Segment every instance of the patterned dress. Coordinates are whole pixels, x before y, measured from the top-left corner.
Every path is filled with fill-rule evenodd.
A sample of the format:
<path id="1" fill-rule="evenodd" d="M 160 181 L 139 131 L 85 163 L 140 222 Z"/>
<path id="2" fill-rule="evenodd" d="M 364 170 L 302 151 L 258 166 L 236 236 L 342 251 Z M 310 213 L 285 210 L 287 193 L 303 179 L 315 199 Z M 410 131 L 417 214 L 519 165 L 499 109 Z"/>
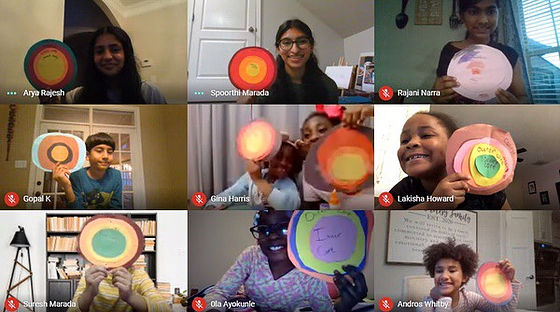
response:
<path id="1" fill-rule="evenodd" d="M 326 283 L 294 269 L 278 279 L 274 279 L 268 263 L 268 259 L 259 246 L 253 245 L 243 251 L 229 270 L 223 276 L 210 293 L 204 297 L 208 305 L 214 300 L 222 303 L 234 296 L 240 288 L 244 286 L 246 296 L 264 311 L 287 311 L 291 312 L 300 307 L 310 307 L 315 311 L 327 312 L 335 310 L 329 296 Z"/>

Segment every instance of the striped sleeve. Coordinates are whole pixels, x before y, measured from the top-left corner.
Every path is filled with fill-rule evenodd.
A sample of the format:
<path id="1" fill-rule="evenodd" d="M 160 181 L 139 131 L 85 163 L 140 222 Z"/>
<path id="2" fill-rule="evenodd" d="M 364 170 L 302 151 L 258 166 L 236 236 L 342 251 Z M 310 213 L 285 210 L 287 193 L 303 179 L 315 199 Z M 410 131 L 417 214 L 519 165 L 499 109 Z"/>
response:
<path id="1" fill-rule="evenodd" d="M 156 288 L 153 282 L 145 271 L 140 269 L 134 271 L 133 275 L 133 279 L 132 283 L 136 292 L 143 297 L 146 302 L 147 307 L 149 312 L 162 312 L 171 311 L 170 306 Z"/>

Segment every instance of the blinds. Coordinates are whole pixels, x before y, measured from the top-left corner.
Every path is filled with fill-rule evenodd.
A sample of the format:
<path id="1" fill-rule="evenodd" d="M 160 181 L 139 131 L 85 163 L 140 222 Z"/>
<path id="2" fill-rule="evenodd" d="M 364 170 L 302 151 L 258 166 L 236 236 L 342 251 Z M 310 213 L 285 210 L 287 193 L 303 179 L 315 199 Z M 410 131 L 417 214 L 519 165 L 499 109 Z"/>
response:
<path id="1" fill-rule="evenodd" d="M 559 42 L 560 28 L 560 0 L 513 0 L 515 13 L 518 22 L 521 42 L 525 61 L 528 70 L 529 82 L 534 103 L 540 103 L 544 104 L 555 103 L 560 103 L 560 46 Z"/>

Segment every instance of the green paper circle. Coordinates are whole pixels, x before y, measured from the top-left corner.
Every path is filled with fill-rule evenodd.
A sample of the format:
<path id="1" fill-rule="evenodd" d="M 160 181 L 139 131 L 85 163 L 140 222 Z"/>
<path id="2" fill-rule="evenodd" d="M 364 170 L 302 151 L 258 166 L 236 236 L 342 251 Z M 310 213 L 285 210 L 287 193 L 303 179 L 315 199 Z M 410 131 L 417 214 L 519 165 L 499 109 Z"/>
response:
<path id="1" fill-rule="evenodd" d="M 475 160 L 475 165 L 477 169 L 478 172 L 483 176 L 487 178 L 491 178 L 493 177 L 497 174 L 500 169 L 500 164 L 493 155 L 479 155 Z"/>
<path id="2" fill-rule="evenodd" d="M 95 234 L 92 240 L 92 247 L 95 252 L 100 255 L 107 258 L 112 258 L 116 257 L 120 255 L 125 251 L 126 245 L 126 239 L 124 235 L 119 231 L 115 229 L 103 229 Z"/>
<path id="3" fill-rule="evenodd" d="M 296 236 L 295 241 L 300 258 L 304 265 L 313 269 L 319 273 L 332 275 L 334 270 L 344 272 L 342 265 L 351 264 L 357 266 L 363 260 L 364 256 L 366 240 L 365 234 L 358 216 L 352 212 L 323 210 L 325 211 L 307 211 L 302 214 L 296 228 Z M 352 255 L 349 259 L 343 261 L 327 262 L 317 259 L 313 254 L 310 247 L 309 237 L 311 236 L 313 228 L 323 216 L 343 215 L 349 218 L 355 225 L 357 229 L 356 246 Z"/>

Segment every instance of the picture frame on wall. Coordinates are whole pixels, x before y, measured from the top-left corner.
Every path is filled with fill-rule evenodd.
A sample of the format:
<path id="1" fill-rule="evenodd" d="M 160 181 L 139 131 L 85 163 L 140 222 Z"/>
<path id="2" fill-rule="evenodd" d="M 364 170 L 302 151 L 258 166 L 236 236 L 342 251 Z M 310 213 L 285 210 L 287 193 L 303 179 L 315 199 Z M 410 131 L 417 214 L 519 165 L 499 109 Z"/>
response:
<path id="1" fill-rule="evenodd" d="M 542 205 L 546 205 L 550 204 L 549 198 L 548 191 L 544 191 L 539 193 L 540 195 L 540 200 Z"/>
<path id="2" fill-rule="evenodd" d="M 365 53 L 361 53 L 359 58 L 355 84 L 354 89 L 369 92 L 374 92 L 374 56 L 373 52 L 369 52 Z"/>
<path id="3" fill-rule="evenodd" d="M 528 183 L 528 193 L 531 194 L 536 194 L 536 182 L 534 181 L 532 181 Z"/>

